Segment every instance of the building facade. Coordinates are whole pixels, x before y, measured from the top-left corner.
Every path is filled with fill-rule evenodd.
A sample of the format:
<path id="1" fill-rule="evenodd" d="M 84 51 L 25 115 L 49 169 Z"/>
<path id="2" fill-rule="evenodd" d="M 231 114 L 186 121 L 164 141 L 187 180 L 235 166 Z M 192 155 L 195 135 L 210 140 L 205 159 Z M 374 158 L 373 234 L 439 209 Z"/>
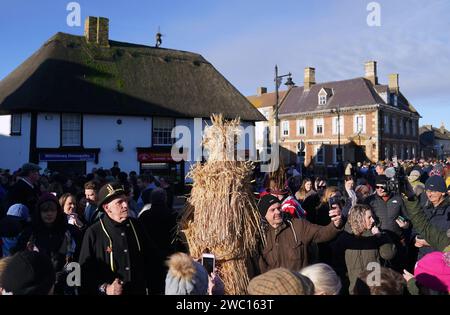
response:
<path id="1" fill-rule="evenodd" d="M 421 126 L 419 130 L 420 136 L 420 158 L 427 158 L 440 159 L 444 160 L 450 158 L 450 133 L 445 127 L 443 122 L 439 128 L 434 127 L 431 125 L 427 125 Z"/>
<path id="2" fill-rule="evenodd" d="M 211 64 L 200 55 L 188 52 L 119 42 L 109 40 L 107 19 L 90 17 L 86 20 L 85 37 L 58 33 L 51 38 L 33 55 L 0 82 L 0 146 L 6 148 L 0 158 L 0 167 L 15 170 L 25 162 L 31 161 L 51 170 L 84 174 L 96 167 L 110 168 L 116 160 L 125 172 L 150 170 L 154 175 L 166 176 L 173 182 L 184 183 L 185 176 L 193 162 L 202 160 L 202 132 L 212 114 L 223 114 L 226 119 L 240 117 L 243 128 L 254 126 L 254 122 L 265 119 Z M 254 154 L 254 129 L 249 128 L 242 149 Z M 176 126 L 181 132 L 172 132 Z"/>
<path id="3" fill-rule="evenodd" d="M 398 81 L 398 74 L 389 75 L 388 85 L 378 84 L 377 65 L 375 61 L 365 63 L 365 76 L 353 79 L 321 83 L 315 83 L 315 69 L 309 67 L 304 70 L 304 86 L 290 88 L 280 102 L 279 117 L 281 154 L 285 164 L 293 164 L 299 161 L 298 156 L 302 156 L 305 164 L 321 165 L 325 166 L 336 165 L 340 159 L 344 161 L 373 161 L 389 159 L 396 155 L 399 159 L 411 159 L 419 156 L 418 127 L 419 114 L 400 91 Z M 253 96 L 248 98 L 254 105 L 258 100 L 258 96 Z M 299 147 L 304 148 L 303 152 L 299 152 Z"/>

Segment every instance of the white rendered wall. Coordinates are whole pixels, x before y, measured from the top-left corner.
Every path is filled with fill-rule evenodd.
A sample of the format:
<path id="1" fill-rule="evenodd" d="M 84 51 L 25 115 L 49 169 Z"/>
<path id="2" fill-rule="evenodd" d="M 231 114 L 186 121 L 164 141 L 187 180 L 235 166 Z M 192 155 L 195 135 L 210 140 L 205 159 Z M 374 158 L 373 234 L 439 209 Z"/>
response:
<path id="1" fill-rule="evenodd" d="M 151 117 L 115 116 L 83 115 L 83 143 L 85 148 L 100 148 L 99 159 L 99 163 L 87 162 L 87 173 L 91 172 L 92 168 L 96 167 L 111 168 L 114 161 L 118 161 L 121 170 L 127 172 L 134 171 L 139 172 L 139 163 L 137 159 L 137 147 L 151 147 Z M 124 148 L 123 152 L 117 151 L 117 140 L 121 140 L 121 143 Z M 120 124 L 116 123 L 119 118 L 123 122 Z"/>
<path id="2" fill-rule="evenodd" d="M 0 168 L 9 169 L 13 172 L 22 166 L 22 164 L 29 161 L 29 153 L 31 114 L 29 113 L 23 113 L 21 120 L 21 135 L 17 136 L 10 136 L 11 120 L 11 115 L 0 115 L 0 146 L 1 150 L 0 159 Z"/>
<path id="3" fill-rule="evenodd" d="M 37 135 L 36 144 L 37 148 L 60 148 L 60 113 L 39 113 L 37 116 Z M 46 165 L 46 161 L 44 164 Z"/>

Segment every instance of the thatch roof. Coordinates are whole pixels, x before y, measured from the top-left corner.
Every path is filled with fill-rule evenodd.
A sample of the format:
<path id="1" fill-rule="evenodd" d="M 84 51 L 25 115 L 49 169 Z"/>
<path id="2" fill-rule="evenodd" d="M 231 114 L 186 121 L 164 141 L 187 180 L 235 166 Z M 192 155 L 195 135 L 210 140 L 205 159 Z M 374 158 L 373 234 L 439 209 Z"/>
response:
<path id="1" fill-rule="evenodd" d="M 222 113 L 227 118 L 239 117 L 243 120 L 250 121 L 264 120 L 264 118 L 236 88 L 231 84 L 206 60 L 201 55 L 188 52 L 158 48 L 113 41 L 109 41 L 110 47 L 101 47 L 95 44 L 88 44 L 84 37 L 61 33 L 57 33 L 29 58 L 0 82 L 0 114 L 15 112 L 66 112 L 100 114 L 186 117 L 199 117 L 208 118 L 214 113 Z"/>

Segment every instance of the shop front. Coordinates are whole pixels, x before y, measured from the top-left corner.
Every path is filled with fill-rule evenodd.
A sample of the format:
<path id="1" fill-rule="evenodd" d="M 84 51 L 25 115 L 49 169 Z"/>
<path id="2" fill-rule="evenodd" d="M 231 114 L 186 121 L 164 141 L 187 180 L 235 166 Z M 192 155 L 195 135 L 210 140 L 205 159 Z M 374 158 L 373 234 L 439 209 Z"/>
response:
<path id="1" fill-rule="evenodd" d="M 173 186 L 176 194 L 181 194 L 184 192 L 185 164 L 184 160 L 178 162 L 174 161 L 171 155 L 171 147 L 154 147 L 150 148 L 137 148 L 137 158 L 139 162 L 140 174 L 147 172 L 158 178 L 162 177 Z"/>
<path id="2" fill-rule="evenodd" d="M 98 156 L 100 149 L 83 149 L 79 150 L 43 149 L 38 149 L 38 153 L 39 163 L 47 162 L 47 169 L 53 172 L 57 172 L 61 174 L 68 175 L 82 175 L 86 174 L 86 163 L 91 162 L 98 163 Z"/>

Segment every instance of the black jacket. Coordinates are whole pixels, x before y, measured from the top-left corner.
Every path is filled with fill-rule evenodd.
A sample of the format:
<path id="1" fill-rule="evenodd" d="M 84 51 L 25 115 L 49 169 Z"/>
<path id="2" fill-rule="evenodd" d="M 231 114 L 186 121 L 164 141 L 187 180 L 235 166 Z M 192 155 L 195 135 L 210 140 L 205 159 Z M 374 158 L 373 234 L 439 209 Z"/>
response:
<path id="1" fill-rule="evenodd" d="M 141 295 L 162 293 L 164 286 L 164 278 L 163 263 L 158 251 L 137 220 L 129 218 L 120 224 L 105 216 L 87 229 L 84 237 L 79 260 L 81 267 L 82 276 L 81 293 L 86 294 L 100 294 L 99 287 L 105 283 L 111 284 L 116 277 L 124 282 L 123 294 L 136 294 Z"/>
<path id="2" fill-rule="evenodd" d="M 386 202 L 380 197 L 376 193 L 367 197 L 364 201 L 364 203 L 369 205 L 372 209 L 377 221 L 377 225 L 383 230 L 393 232 L 397 237 L 401 237 L 403 233 L 402 229 L 399 226 L 396 222 L 396 218 L 400 215 L 407 219 L 407 214 L 404 203 L 400 195 L 394 195 Z"/>
<path id="3" fill-rule="evenodd" d="M 167 208 L 165 204 L 152 204 L 151 208 L 141 213 L 138 219 L 147 233 L 157 246 L 164 258 L 166 258 L 174 252 L 174 242 L 177 224 L 177 216 L 172 210 Z"/>

